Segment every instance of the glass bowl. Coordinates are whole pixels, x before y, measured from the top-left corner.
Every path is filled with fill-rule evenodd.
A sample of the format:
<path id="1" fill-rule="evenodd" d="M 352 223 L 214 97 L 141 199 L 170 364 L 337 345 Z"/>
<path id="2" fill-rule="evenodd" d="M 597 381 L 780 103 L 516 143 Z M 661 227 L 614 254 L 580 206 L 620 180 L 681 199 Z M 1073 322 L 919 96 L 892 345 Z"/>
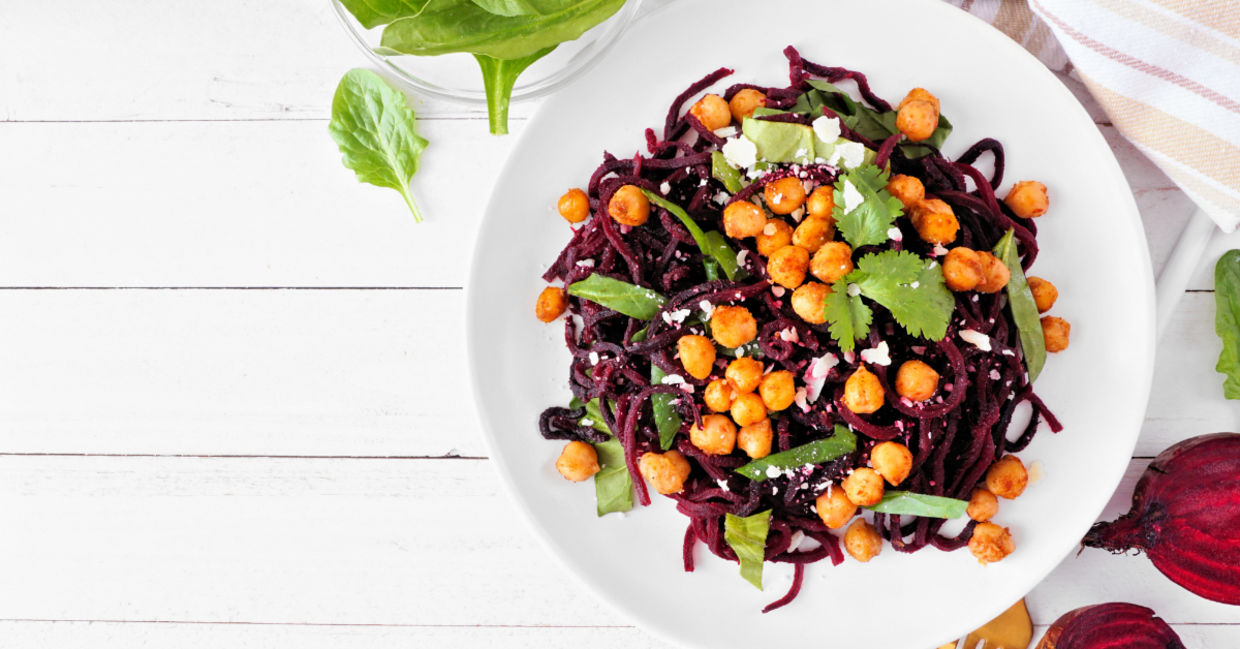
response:
<path id="1" fill-rule="evenodd" d="M 339 0 L 331 0 L 332 6 L 346 32 L 371 61 L 419 94 L 485 108 L 486 96 L 478 64 L 471 55 L 463 53 L 434 56 L 388 55 L 376 52 L 383 26 L 367 30 L 352 16 Z M 531 65 L 517 78 L 510 100 L 516 102 L 542 97 L 558 89 L 589 69 L 609 50 L 637 13 L 640 0 L 628 0 L 616 13 L 575 40 L 560 44 L 554 51 Z"/>

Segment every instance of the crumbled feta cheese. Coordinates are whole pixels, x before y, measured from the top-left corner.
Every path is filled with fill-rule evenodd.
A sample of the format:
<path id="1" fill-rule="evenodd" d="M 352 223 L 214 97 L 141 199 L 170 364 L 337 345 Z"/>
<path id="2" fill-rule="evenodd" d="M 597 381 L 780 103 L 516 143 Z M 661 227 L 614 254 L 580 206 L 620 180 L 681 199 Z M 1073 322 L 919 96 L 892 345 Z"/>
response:
<path id="1" fill-rule="evenodd" d="M 1033 485 L 1042 479 L 1044 475 L 1043 463 L 1039 460 L 1032 461 L 1028 468 L 1028 485 Z"/>
<path id="2" fill-rule="evenodd" d="M 767 223 L 763 229 L 762 233 L 767 236 L 771 236 L 777 233 L 777 227 L 772 221 L 771 223 Z"/>
<path id="3" fill-rule="evenodd" d="M 804 533 L 800 530 L 795 530 L 791 536 L 787 552 L 795 551 L 798 548 L 805 537 Z M 802 483 L 801 488 L 805 487 L 808 483 Z"/>
<path id="4" fill-rule="evenodd" d="M 989 336 L 971 329 L 965 329 L 958 332 L 961 339 L 973 345 L 983 351 L 991 351 L 992 348 Z"/>
<path id="5" fill-rule="evenodd" d="M 746 137 L 742 135 L 727 140 L 722 148 L 722 152 L 727 162 L 731 165 L 738 168 L 751 168 L 757 161 L 757 149 L 755 144 Z"/>
<path id="6" fill-rule="evenodd" d="M 670 325 L 683 323 L 688 316 L 692 314 L 690 309 L 680 309 L 669 312 L 662 312 L 663 320 Z"/>
<path id="7" fill-rule="evenodd" d="M 703 313 L 706 318 L 708 319 L 713 315 L 714 307 L 712 303 L 706 300 L 700 301 L 698 306 Z"/>
<path id="8" fill-rule="evenodd" d="M 773 285 L 771 290 L 773 295 L 778 298 L 782 297 L 786 294 L 786 289 L 779 285 Z"/>
<path id="9" fill-rule="evenodd" d="M 897 241 L 902 241 L 902 232 L 899 227 L 893 226 L 887 231 L 887 235 L 890 240 Z"/>
<path id="10" fill-rule="evenodd" d="M 988 375 L 991 380 L 996 381 L 1000 380 L 1001 376 L 1000 372 L 995 369 L 991 369 Z"/>
<path id="11" fill-rule="evenodd" d="M 831 370 L 839 364 L 839 358 L 834 354 L 829 352 L 815 359 L 810 365 L 810 369 L 809 376 L 814 378 L 827 377 Z"/>
<path id="12" fill-rule="evenodd" d="M 583 418 L 578 424 L 585 427 L 591 427 L 594 423 L 591 419 L 587 418 Z"/>
<path id="13" fill-rule="evenodd" d="M 588 356 L 589 362 L 593 365 L 597 365 L 600 360 L 600 357 L 598 353 L 594 351 L 591 351 Z"/>
<path id="14" fill-rule="evenodd" d="M 766 467 L 765 476 L 769 479 L 777 478 L 782 474 L 782 470 L 774 465 Z"/>
<path id="15" fill-rule="evenodd" d="M 878 345 L 872 348 L 867 349 L 860 351 L 860 356 L 863 361 L 871 364 L 883 366 L 888 366 L 892 363 L 888 344 L 884 341 L 880 341 Z"/>
<path id="16" fill-rule="evenodd" d="M 595 260 L 591 259 L 583 259 L 576 262 L 576 266 L 581 267 L 595 267 Z"/>
<path id="17" fill-rule="evenodd" d="M 1000 353 L 1006 356 L 1013 357 L 1015 356 L 1015 352 L 1011 349 L 1003 349 Z"/>
<path id="18" fill-rule="evenodd" d="M 665 181 L 660 184 L 659 188 L 661 193 L 666 194 L 670 192 L 671 188 L 670 183 Z"/>
<path id="19" fill-rule="evenodd" d="M 839 138 L 841 131 L 840 124 L 838 119 L 823 115 L 816 118 L 811 124 L 813 130 L 818 139 L 826 143 L 833 143 Z"/>
<path id="20" fill-rule="evenodd" d="M 719 191 L 713 198 L 714 202 L 720 205 L 725 205 L 729 200 L 731 196 L 727 192 Z"/>
<path id="21" fill-rule="evenodd" d="M 850 297 L 856 297 L 860 295 L 861 289 L 857 284 L 853 283 L 848 283 L 847 294 Z"/>
<path id="22" fill-rule="evenodd" d="M 850 213 L 864 202 L 864 197 L 851 182 L 846 178 L 843 183 L 844 188 L 843 195 L 844 210 L 845 214 Z"/>
<path id="23" fill-rule="evenodd" d="M 730 491 L 727 480 L 725 479 L 720 479 L 716 481 L 719 488 L 725 491 Z"/>
<path id="24" fill-rule="evenodd" d="M 794 403 L 800 408 L 802 412 L 809 412 L 809 406 L 807 402 L 807 392 L 805 387 L 797 387 L 794 398 Z"/>
<path id="25" fill-rule="evenodd" d="M 699 183 L 698 186 L 701 187 L 706 185 L 707 183 L 707 179 L 703 177 L 699 179 Z"/>
<path id="26" fill-rule="evenodd" d="M 737 130 L 735 126 L 730 125 L 714 130 L 713 133 L 720 138 L 729 138 L 737 135 Z"/>
<path id="27" fill-rule="evenodd" d="M 665 385 L 680 385 L 685 383 L 685 378 L 677 374 L 670 374 L 665 376 L 661 379 L 661 383 Z"/>
<path id="28" fill-rule="evenodd" d="M 838 163 L 847 169 L 853 169 L 861 165 L 864 159 L 866 149 L 863 144 L 856 142 L 844 141 L 842 142 L 837 142 L 829 160 L 829 164 L 835 165 Z"/>
<path id="29" fill-rule="evenodd" d="M 749 249 L 741 249 L 736 256 L 737 265 L 743 267 L 745 264 L 746 259 L 749 253 Z"/>
<path id="30" fill-rule="evenodd" d="M 780 330 L 778 333 L 780 339 L 786 342 L 799 342 L 799 335 L 796 329 L 790 327 Z"/>
<path id="31" fill-rule="evenodd" d="M 935 244 L 933 251 L 935 256 L 945 256 L 949 251 L 944 247 L 940 244 Z"/>
<path id="32" fill-rule="evenodd" d="M 789 214 L 795 222 L 799 223 L 802 219 L 804 217 L 805 211 L 803 207 L 798 207 Z"/>
<path id="33" fill-rule="evenodd" d="M 852 364 L 855 359 L 855 355 L 853 351 L 849 350 L 843 352 L 843 359 L 845 363 Z"/>

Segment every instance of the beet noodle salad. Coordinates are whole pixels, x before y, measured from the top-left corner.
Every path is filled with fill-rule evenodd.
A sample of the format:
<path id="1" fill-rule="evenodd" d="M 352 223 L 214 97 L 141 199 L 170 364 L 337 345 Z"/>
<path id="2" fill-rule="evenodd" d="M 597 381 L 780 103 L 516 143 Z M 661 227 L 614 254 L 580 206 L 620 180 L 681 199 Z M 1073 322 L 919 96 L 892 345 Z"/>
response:
<path id="1" fill-rule="evenodd" d="M 1016 549 L 1009 530 L 993 522 L 1000 498 L 1017 498 L 1026 487 L 1029 472 L 1014 453 L 1026 448 L 1043 420 L 1056 432 L 1062 427 L 1031 389 L 1048 353 L 1068 347 L 1069 323 L 1046 315 L 1058 295 L 1052 283 L 1026 274 L 1038 255 L 1035 221 L 1049 207 L 1045 185 L 1030 180 L 1013 184 L 1001 203 L 995 193 L 1003 182 L 1004 154 L 999 141 L 983 138 L 953 162 L 939 151 L 952 128 L 933 93 L 916 87 L 894 108 L 872 92 L 864 74 L 808 62 L 789 46 L 790 86 L 774 88 L 738 82 L 720 94 L 702 94 L 732 72 L 721 68 L 690 86 L 673 101 L 661 135 L 645 130 L 646 152 L 622 159 L 606 153 L 584 189 L 570 189 L 558 202 L 559 213 L 578 228 L 543 278 L 567 287 L 548 286 L 537 299 L 537 317 L 550 323 L 564 314 L 573 402 L 544 410 L 538 423 L 543 438 L 568 441 L 555 465 L 568 481 L 594 479 L 599 516 L 650 502 L 648 487 L 671 498 L 689 521 L 683 545 L 684 569 L 693 571 L 693 548 L 699 541 L 718 557 L 739 562 L 741 575 L 761 589 L 764 561 L 795 564 L 791 590 L 764 610 L 787 605 L 800 590 L 805 563 L 844 561 L 836 529 L 849 556 L 865 563 L 881 551 L 884 539 L 897 551 L 969 549 L 982 563 L 999 561 Z M 1007 437 L 1015 408 L 1026 401 L 1032 413 L 1029 424 Z M 969 517 L 955 536 L 939 533 L 946 521 Z M 973 164 L 988 153 L 994 169 L 989 178 Z M 855 83 L 858 100 L 834 84 Z"/>

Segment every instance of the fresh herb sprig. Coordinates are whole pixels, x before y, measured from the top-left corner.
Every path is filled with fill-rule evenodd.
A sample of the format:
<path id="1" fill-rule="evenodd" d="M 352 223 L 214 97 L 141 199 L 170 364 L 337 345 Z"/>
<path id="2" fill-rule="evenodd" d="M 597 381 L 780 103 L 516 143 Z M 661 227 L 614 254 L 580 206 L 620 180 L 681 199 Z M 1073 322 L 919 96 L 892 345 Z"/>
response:
<path id="1" fill-rule="evenodd" d="M 873 318 L 872 309 L 860 298 L 865 297 L 890 311 L 895 320 L 912 335 L 936 341 L 944 338 L 955 304 L 955 298 L 945 284 L 941 269 L 937 262 L 923 259 L 910 251 L 888 250 L 863 256 L 854 271 L 834 283 L 824 302 L 830 333 L 844 351 L 855 349 L 855 341 L 866 336 Z"/>

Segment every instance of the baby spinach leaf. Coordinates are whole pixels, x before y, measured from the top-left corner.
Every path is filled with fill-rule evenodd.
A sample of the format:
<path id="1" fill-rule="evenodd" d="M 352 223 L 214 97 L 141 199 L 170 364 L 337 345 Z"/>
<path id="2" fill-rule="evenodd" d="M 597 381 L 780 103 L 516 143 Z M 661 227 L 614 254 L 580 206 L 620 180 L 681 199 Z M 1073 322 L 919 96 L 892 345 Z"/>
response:
<path id="1" fill-rule="evenodd" d="M 712 175 L 715 179 L 720 181 L 729 192 L 735 194 L 743 189 L 742 179 L 740 171 L 729 164 L 723 154 L 718 151 L 714 151 L 711 156 L 712 160 Z"/>
<path id="2" fill-rule="evenodd" d="M 664 296 L 653 290 L 597 274 L 592 274 L 585 279 L 572 284 L 568 288 L 568 294 L 589 300 L 603 306 L 640 320 L 651 320 L 666 301 Z"/>
<path id="3" fill-rule="evenodd" d="M 341 0 L 341 4 L 367 29 L 390 23 L 399 19 L 418 15 L 426 6 L 429 0 Z"/>
<path id="4" fill-rule="evenodd" d="M 1046 357 L 1045 341 L 1040 320 L 1040 315 L 1020 262 L 1013 230 L 1009 229 L 993 249 L 993 254 L 1007 266 L 1010 276 L 1006 289 L 1009 307 L 1018 329 L 1021 348 L 1031 384 L 1036 379 L 1044 365 Z"/>
<path id="5" fill-rule="evenodd" d="M 832 437 L 815 441 L 758 459 L 740 467 L 735 471 L 757 482 L 763 482 L 769 477 L 767 471 L 771 469 L 782 471 L 786 469 L 793 469 L 807 465 L 818 465 L 835 459 L 852 452 L 856 450 L 856 437 L 848 427 L 836 424 Z"/>
<path id="6" fill-rule="evenodd" d="M 677 217 L 688 231 L 700 248 L 704 256 L 717 262 L 729 280 L 742 278 L 746 275 L 739 267 L 735 252 L 726 241 L 725 237 L 716 231 L 706 232 L 680 207 L 674 203 L 652 192 L 642 189 L 643 194 L 653 203 Z"/>
<path id="7" fill-rule="evenodd" d="M 762 591 L 762 576 L 765 557 L 765 547 L 772 510 L 767 510 L 747 517 L 740 517 L 730 513 L 725 515 L 725 540 L 737 555 L 740 566 L 741 576 Z"/>
<path id="8" fill-rule="evenodd" d="M 842 351 L 852 351 L 855 347 L 855 341 L 868 335 L 874 312 L 867 306 L 859 295 L 848 295 L 848 282 L 841 278 L 832 285 L 832 290 L 824 300 L 825 314 L 829 323 L 829 333 L 836 340 Z"/>
<path id="9" fill-rule="evenodd" d="M 553 5 L 562 5 L 564 2 L 537 2 L 530 0 L 470 0 L 476 5 L 490 13 L 509 17 L 527 15 L 541 15 L 547 10 L 554 10 Z"/>
<path id="10" fill-rule="evenodd" d="M 853 248 L 884 243 L 888 240 L 888 233 L 895 221 L 903 212 L 903 204 L 885 189 L 890 174 L 873 164 L 863 164 L 854 170 L 841 175 L 835 184 L 837 198 L 833 210 L 838 230 Z M 855 194 L 862 198 L 861 204 L 849 205 L 849 197 Z"/>
<path id="11" fill-rule="evenodd" d="M 585 413 L 578 423 L 588 419 L 590 426 L 596 430 L 604 433 L 611 434 L 611 430 L 607 426 L 602 416 L 598 397 L 583 404 L 578 398 L 574 397 L 570 400 L 569 409 L 585 408 Z"/>
<path id="12" fill-rule="evenodd" d="M 333 99 L 329 132 L 343 155 L 343 164 L 354 171 L 360 181 L 397 190 L 405 200 L 417 223 L 422 217 L 408 186 L 418 167 L 419 156 L 429 143 L 415 132 L 415 115 L 403 93 L 391 87 L 375 73 L 365 69 L 354 69 L 345 74 L 338 86 Z"/>
<path id="13" fill-rule="evenodd" d="M 660 445 L 663 450 L 668 450 L 671 446 L 677 433 L 682 425 L 682 419 L 675 409 L 673 403 L 677 397 L 671 394 L 656 393 L 651 396 L 651 401 L 653 413 L 660 440 Z M 660 385 L 667 375 L 662 369 L 652 363 L 651 368 L 651 385 Z"/>
<path id="14" fill-rule="evenodd" d="M 903 142 L 899 146 L 909 159 L 916 159 L 930 154 L 933 150 L 927 145 L 931 145 L 936 149 L 941 149 L 945 141 L 952 131 L 952 125 L 946 116 L 940 115 L 938 125 L 930 137 L 921 143 Z"/>
<path id="15" fill-rule="evenodd" d="M 726 357 L 735 358 L 743 356 L 758 359 L 764 358 L 764 354 L 761 350 L 759 343 L 755 340 L 744 344 L 736 348 L 728 348 L 716 345 L 719 354 Z"/>
<path id="16" fill-rule="evenodd" d="M 877 512 L 888 514 L 919 516 L 934 518 L 953 519 L 965 515 L 969 502 L 962 500 L 902 491 L 892 491 L 888 490 L 879 503 L 867 508 Z"/>
<path id="17" fill-rule="evenodd" d="M 799 162 L 804 163 L 815 159 L 814 134 L 811 127 L 801 124 L 763 120 L 749 117 L 742 120 L 742 135 L 753 142 L 757 150 L 757 157 L 768 162 L 785 163 Z"/>
<path id="18" fill-rule="evenodd" d="M 800 96 L 792 111 L 809 115 L 820 115 L 824 105 L 840 116 L 844 125 L 870 140 L 877 142 L 899 132 L 896 126 L 898 111 L 879 112 L 855 100 L 837 86 L 821 80 L 809 80 L 810 90 Z M 931 153 L 930 145 L 940 149 L 952 130 L 952 123 L 944 116 L 940 115 L 938 127 L 927 140 L 920 143 L 902 142 L 899 146 L 907 157 L 915 159 Z"/>
<path id="19" fill-rule="evenodd" d="M 596 509 L 598 517 L 613 512 L 626 512 L 632 509 L 632 479 L 625 462 L 624 449 L 618 439 L 614 437 L 608 440 L 594 445 L 601 469 L 594 477 L 596 496 Z"/>
<path id="20" fill-rule="evenodd" d="M 488 116 L 490 132 L 496 135 L 507 134 L 507 124 L 511 93 L 517 78 L 527 67 L 553 50 L 556 46 L 551 46 L 526 56 L 512 59 L 497 58 L 482 54 L 473 54 L 481 69 L 488 103 Z"/>
<path id="21" fill-rule="evenodd" d="M 1240 250 L 1231 250 L 1221 256 L 1215 267 L 1215 291 L 1216 313 L 1215 324 L 1216 332 L 1223 344 L 1215 370 L 1225 376 L 1223 387 L 1224 396 L 1228 399 L 1240 399 Z"/>

